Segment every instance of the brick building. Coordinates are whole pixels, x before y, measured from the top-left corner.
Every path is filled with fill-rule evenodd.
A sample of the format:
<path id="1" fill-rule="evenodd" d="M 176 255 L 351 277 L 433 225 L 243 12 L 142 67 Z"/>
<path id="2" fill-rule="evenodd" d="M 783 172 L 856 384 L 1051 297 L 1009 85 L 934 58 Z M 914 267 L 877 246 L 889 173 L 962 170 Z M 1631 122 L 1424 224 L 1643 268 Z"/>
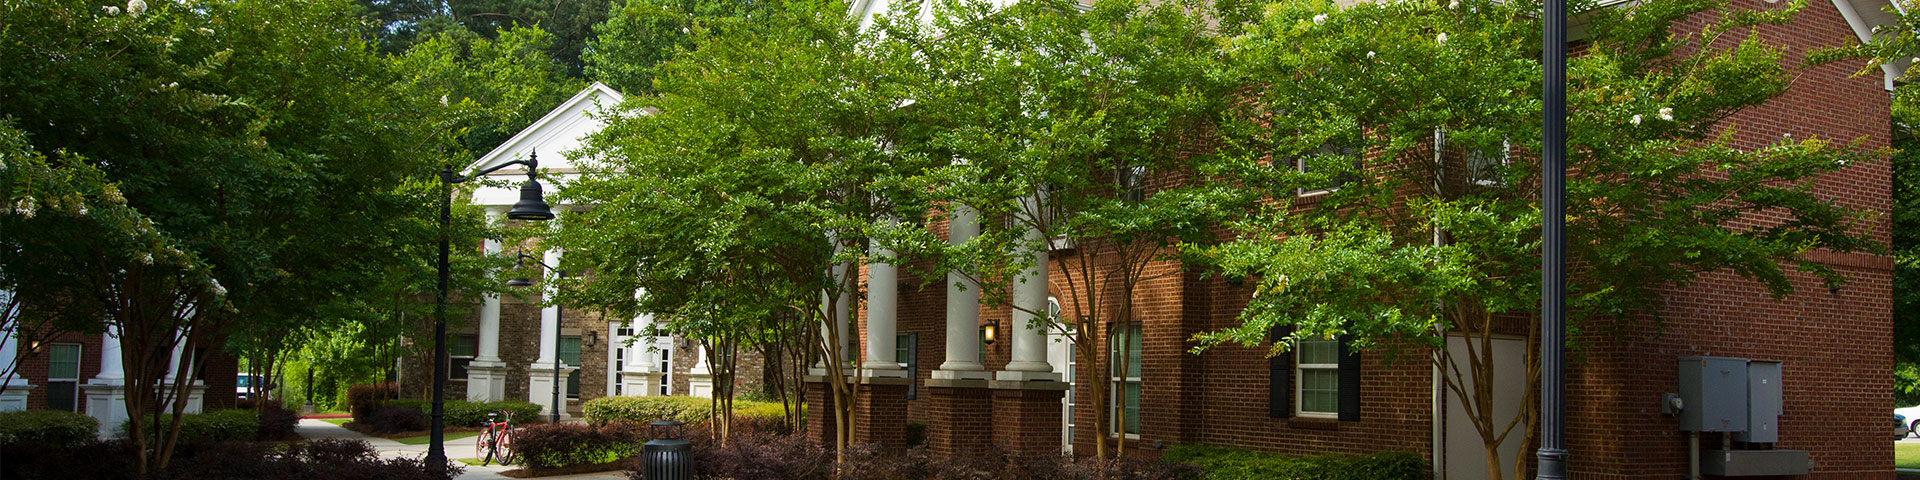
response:
<path id="1" fill-rule="evenodd" d="M 1116 372 L 1106 360 L 1090 366 L 1070 358 L 1069 347 L 1056 336 L 1021 328 L 1032 314 L 978 303 L 978 293 L 948 286 L 962 281 L 922 283 L 915 265 L 869 265 L 862 276 L 871 308 L 853 312 L 854 334 L 865 348 L 867 387 L 856 406 L 856 441 L 902 442 L 906 423 L 924 423 L 932 450 L 947 453 L 994 446 L 1007 450 L 1089 453 L 1095 435 L 1127 436 L 1129 454 L 1150 455 L 1175 444 L 1228 445 L 1296 455 L 1405 451 L 1419 453 L 1446 479 L 1485 477 L 1484 451 L 1453 397 L 1439 389 L 1439 373 L 1415 354 L 1396 362 L 1372 352 L 1350 352 L 1338 344 L 1302 346 L 1276 359 L 1265 358 L 1265 349 L 1222 347 L 1197 355 L 1186 352 L 1193 334 L 1233 326 L 1251 292 L 1172 261 L 1163 261 L 1136 292 L 1133 319 L 1095 319 L 1104 340 L 1119 328 L 1139 328 L 1141 343 L 1116 350 L 1139 360 L 1137 371 Z M 1762 286 L 1726 272 L 1710 273 L 1688 287 L 1667 289 L 1662 327 L 1594 337 L 1567 365 L 1565 416 L 1572 479 L 1674 478 L 1688 472 L 1688 436 L 1676 415 L 1662 413 L 1664 393 L 1681 391 L 1678 364 L 1683 357 L 1714 356 L 1780 362 L 1782 403 L 1776 442 L 1759 447 L 1806 451 L 1811 463 L 1809 478 L 1894 478 L 1886 429 L 1892 404 L 1891 259 L 1877 254 L 1818 252 L 1808 256 L 1847 274 L 1850 283 L 1832 291 L 1811 274 L 1793 273 L 1794 295 L 1774 300 Z M 1784 136 L 1864 140 L 1868 150 L 1890 145 L 1889 88 L 1904 64 L 1887 67 L 1886 75 L 1852 76 L 1857 65 L 1837 64 L 1799 70 L 1787 94 L 1728 119 L 1740 127 L 1734 144 L 1742 149 L 1759 149 Z M 1786 49 L 1786 62 L 1796 68 L 1810 51 L 1866 40 L 1876 26 L 1893 22 L 1882 1 L 1811 2 L 1789 25 L 1759 27 L 1760 38 Z M 1890 210 L 1890 164 L 1880 161 L 1852 165 L 1817 182 L 1840 205 L 1877 215 Z M 1062 274 L 1045 275 L 1046 256 L 1036 259 L 1047 281 L 1015 285 L 1011 302 L 1033 312 L 1072 300 Z M 1498 340 L 1492 352 L 1506 371 L 1523 371 L 1523 341 Z M 1138 422 L 1123 432 L 1094 432 L 1095 408 L 1109 408 Z M 1525 383 L 1501 381 L 1494 390 L 1496 410 L 1515 411 Z M 928 227 L 956 244 L 977 231 L 977 224 L 955 231 L 943 220 Z M 1092 405 L 1089 381 L 1110 382 L 1116 404 Z M 824 443 L 832 441 L 831 417 L 809 417 L 809 434 Z M 1867 226 L 1868 235 L 1883 246 L 1891 238 L 1884 214 Z M 823 383 L 812 383 L 808 399 L 817 413 L 830 400 Z M 1507 458 L 1538 446 L 1520 444 L 1517 436 L 1501 447 Z M 995 343 L 980 342 L 987 324 L 1005 326 Z M 954 212 L 955 225 L 974 222 L 969 214 Z M 1712 449 L 1721 437 L 1703 434 Z"/>
<path id="2" fill-rule="evenodd" d="M 125 404 L 125 375 L 120 338 L 111 331 L 99 334 L 63 333 L 43 341 L 22 343 L 10 333 L 0 336 L 0 358 L 10 363 L 4 366 L 11 371 L 0 394 L 0 411 L 31 410 L 59 410 L 86 414 L 98 420 L 100 438 L 116 436 L 115 429 L 128 419 Z M 165 386 L 175 385 L 174 373 L 182 361 L 191 361 L 191 383 L 187 385 L 185 413 L 235 407 L 238 394 L 238 360 L 221 353 L 222 339 L 216 338 L 201 344 L 181 344 L 172 351 Z M 8 294 L 0 290 L 0 299 Z"/>
<path id="3" fill-rule="evenodd" d="M 449 363 L 447 397 L 480 401 L 527 400 L 551 409 L 557 386 L 562 411 L 579 416 L 581 402 L 605 396 L 711 395 L 715 387 L 710 365 L 697 342 L 682 338 L 649 335 L 652 318 L 608 319 L 598 312 L 539 305 L 547 288 L 539 281 L 525 298 L 486 296 L 466 315 L 448 326 Z M 621 93 L 595 82 L 478 160 L 466 171 L 475 171 L 518 159 L 537 157 L 541 163 L 541 181 L 554 191 L 580 173 L 567 153 L 579 148 L 585 136 L 605 126 L 598 114 L 622 101 Z M 510 187 L 480 186 L 469 201 L 484 207 L 491 222 L 503 222 L 509 207 L 519 199 L 518 183 L 527 172 L 511 169 L 493 173 L 490 178 L 509 180 Z M 426 356 L 402 357 L 399 372 L 402 393 L 423 398 L 430 396 L 431 370 Z M 522 260 L 540 264 L 541 276 L 551 275 L 543 265 L 559 265 L 561 250 L 532 251 L 530 244 L 509 249 L 493 239 L 478 247 L 495 254 L 528 255 Z M 743 394 L 758 389 L 763 381 L 761 356 L 743 350 L 737 362 L 736 391 Z M 565 221 L 569 211 L 585 210 L 586 206 L 556 205 L 557 221 Z"/>

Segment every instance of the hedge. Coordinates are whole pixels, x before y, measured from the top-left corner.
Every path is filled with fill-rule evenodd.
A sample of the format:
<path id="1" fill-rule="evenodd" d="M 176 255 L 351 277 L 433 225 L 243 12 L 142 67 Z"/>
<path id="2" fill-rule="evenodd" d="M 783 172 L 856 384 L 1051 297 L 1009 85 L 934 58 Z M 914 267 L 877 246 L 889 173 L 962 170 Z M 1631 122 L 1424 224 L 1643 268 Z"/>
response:
<path id="1" fill-rule="evenodd" d="M 25 410 L 20 411 L 0 413 L 0 444 L 18 443 L 44 445 L 63 448 L 80 446 L 94 440 L 97 433 L 98 421 L 84 414 L 54 410 Z"/>
<path id="2" fill-rule="evenodd" d="M 582 408 L 589 422 L 599 424 L 617 420 L 642 424 L 663 420 L 676 420 L 690 424 L 704 422 L 711 417 L 712 407 L 711 399 L 681 396 L 647 396 L 643 397 L 604 397 L 587 401 Z M 785 411 L 779 402 L 759 402 L 736 399 L 733 403 L 735 417 L 780 418 Z"/>
<path id="3" fill-rule="evenodd" d="M 539 404 L 522 401 L 476 402 L 460 401 L 448 401 L 443 404 L 445 426 L 480 427 L 486 424 L 488 414 L 500 411 L 513 411 L 515 424 L 525 424 L 540 421 L 542 408 Z M 431 403 L 424 400 L 408 399 L 389 400 L 385 405 L 391 407 L 405 407 L 418 409 L 425 415 L 431 415 Z"/>
<path id="4" fill-rule="evenodd" d="M 347 390 L 347 405 L 355 422 L 365 422 L 374 411 L 376 407 L 384 404 L 397 396 L 398 390 L 397 384 L 390 382 L 368 385 L 354 385 Z"/>
<path id="5" fill-rule="evenodd" d="M 548 469 L 609 463 L 637 455 L 646 438 L 640 426 L 622 421 L 600 425 L 569 423 L 535 425 L 515 430 L 513 446 L 527 467 L 535 469 Z"/>
<path id="6" fill-rule="evenodd" d="M 1430 468 L 1419 455 L 1405 452 L 1386 452 L 1355 456 L 1320 456 L 1298 457 L 1240 449 L 1197 445 L 1179 445 L 1170 448 L 1163 456 L 1163 460 L 1183 462 L 1195 465 L 1204 471 L 1203 480 L 1233 480 L 1282 478 L 1302 480 L 1426 480 L 1430 478 Z"/>
<path id="7" fill-rule="evenodd" d="M 260 422 L 256 412 L 249 410 L 229 409 L 197 414 L 182 415 L 178 440 L 183 443 L 207 441 L 215 442 L 228 441 L 252 441 L 258 436 L 260 429 Z M 158 418 L 158 425 L 162 432 L 170 427 L 172 417 L 170 413 L 149 415 L 141 419 L 143 428 L 150 429 L 154 427 L 154 418 Z M 130 421 L 120 423 L 117 432 L 122 436 L 127 436 L 131 432 Z"/>

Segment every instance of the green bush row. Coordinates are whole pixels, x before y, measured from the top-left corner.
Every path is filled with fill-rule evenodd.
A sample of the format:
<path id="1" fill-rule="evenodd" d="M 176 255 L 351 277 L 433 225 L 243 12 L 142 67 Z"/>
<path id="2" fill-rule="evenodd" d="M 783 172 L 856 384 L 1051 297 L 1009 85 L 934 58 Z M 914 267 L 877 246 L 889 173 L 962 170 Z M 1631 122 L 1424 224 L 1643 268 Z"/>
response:
<path id="1" fill-rule="evenodd" d="M 250 410 L 229 409 L 197 414 L 182 415 L 179 442 L 186 443 L 208 441 L 253 441 L 259 433 L 260 425 L 257 413 Z M 172 414 L 149 415 L 142 419 L 144 429 L 152 429 L 157 416 L 158 426 L 163 433 L 171 426 Z M 129 421 L 120 423 L 117 431 L 120 436 L 127 436 L 131 430 Z"/>
<path id="2" fill-rule="evenodd" d="M 1355 456 L 1320 456 L 1298 457 L 1242 449 L 1195 445 L 1179 445 L 1171 448 L 1162 456 L 1164 460 L 1189 463 L 1199 467 L 1205 472 L 1202 480 L 1229 480 L 1281 478 L 1303 480 L 1426 480 L 1431 477 L 1430 468 L 1419 455 L 1405 452 L 1386 452 Z"/>
<path id="3" fill-rule="evenodd" d="M 647 396 L 643 397 L 604 397 L 591 400 L 582 405 L 582 409 L 589 422 L 598 424 L 617 420 L 642 424 L 662 420 L 675 420 L 690 424 L 707 421 L 712 415 L 712 399 L 682 396 Z M 735 417 L 778 418 L 785 414 L 780 402 L 760 402 L 736 399 L 733 404 Z"/>
<path id="4" fill-rule="evenodd" d="M 98 423 L 95 419 L 83 414 L 54 410 L 26 410 L 0 413 L 0 444 L 12 443 L 42 445 L 63 448 L 80 446 L 95 439 Z"/>
<path id="5" fill-rule="evenodd" d="M 480 402 L 458 401 L 450 401 L 443 404 L 445 424 L 451 426 L 480 427 L 486 424 L 488 414 L 501 411 L 512 411 L 514 423 L 525 424 L 540 420 L 541 406 L 530 402 L 518 401 Z M 386 406 L 416 408 L 426 415 L 431 415 L 431 403 L 424 400 L 408 399 L 397 399 L 386 402 Z"/>

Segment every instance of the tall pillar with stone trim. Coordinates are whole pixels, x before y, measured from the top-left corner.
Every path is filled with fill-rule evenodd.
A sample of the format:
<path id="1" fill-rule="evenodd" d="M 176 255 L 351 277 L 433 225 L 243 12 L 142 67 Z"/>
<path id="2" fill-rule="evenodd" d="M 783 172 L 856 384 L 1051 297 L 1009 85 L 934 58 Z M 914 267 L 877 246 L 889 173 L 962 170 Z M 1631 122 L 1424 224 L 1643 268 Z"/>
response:
<path id="1" fill-rule="evenodd" d="M 4 382 L 4 391 L 0 393 L 0 412 L 25 410 L 27 404 L 28 396 L 33 387 L 28 379 L 21 375 L 18 368 L 21 357 L 16 336 L 16 325 L 10 325 L 5 329 L 0 331 L 0 366 L 6 374 L 5 378 L 0 378 L 0 382 Z M 0 305 L 5 305 L 12 301 L 14 295 L 9 291 L 0 289 Z"/>
<path id="2" fill-rule="evenodd" d="M 653 396 L 661 394 L 660 386 L 664 383 L 666 372 L 660 371 L 656 358 L 668 350 L 656 347 L 659 343 L 653 335 L 652 316 L 640 313 L 629 322 L 630 335 L 621 340 L 631 343 L 625 346 L 625 356 L 621 368 L 620 380 L 624 396 Z M 639 289 L 633 294 L 637 300 L 645 297 L 645 290 Z"/>
<path id="3" fill-rule="evenodd" d="M 478 311 L 475 358 L 467 366 L 467 400 L 479 402 L 506 400 L 506 377 L 507 365 L 499 358 L 499 335 L 501 316 L 501 302 L 498 294 L 490 293 L 482 296 L 482 301 Z M 504 218 L 505 208 L 500 206 L 490 206 L 485 209 L 489 225 L 498 224 Z M 485 239 L 483 250 L 488 255 L 496 255 L 504 249 L 500 239 Z"/>
<path id="4" fill-rule="evenodd" d="M 547 415 L 556 408 L 554 390 L 559 390 L 557 409 L 565 415 L 567 408 L 566 388 L 569 374 L 579 367 L 561 364 L 557 358 L 560 339 L 562 309 L 557 305 L 549 305 L 541 309 L 539 358 L 528 368 L 530 401 L 541 406 L 541 415 Z M 557 273 L 549 271 L 543 286 L 543 299 L 550 301 L 557 295 Z M 549 266 L 558 266 L 562 256 L 561 250 L 554 248 L 545 252 L 543 262 Z"/>
<path id="5" fill-rule="evenodd" d="M 177 377 L 183 361 L 197 361 L 186 356 L 187 346 L 185 340 L 186 336 L 183 332 L 180 337 L 181 341 L 174 345 L 161 388 L 169 394 L 174 391 L 175 385 L 179 380 Z M 187 395 L 184 413 L 197 414 L 202 412 L 206 387 L 203 380 L 192 379 L 194 372 L 188 371 L 189 378 L 187 388 L 181 392 Z M 172 410 L 172 402 L 161 404 L 158 411 L 166 412 Z M 175 398 L 169 400 L 179 400 Z"/>
<path id="6" fill-rule="evenodd" d="M 1048 319 L 1040 317 L 1047 312 L 1048 241 L 1038 229 L 1028 229 L 1025 242 L 1035 249 L 1013 288 L 1010 332 L 1012 359 L 988 386 L 992 389 L 992 409 L 995 419 L 1002 424 L 1018 427 L 994 429 L 994 445 L 1003 451 L 1025 455 L 1058 454 L 1060 450 L 1061 412 L 1060 403 L 1069 384 L 1065 383 L 1048 362 L 1047 341 Z M 1034 198 L 1022 200 L 1022 207 L 1031 215 L 1039 215 L 1042 207 Z"/>
<path id="7" fill-rule="evenodd" d="M 101 354 L 101 371 L 81 387 L 85 397 L 87 415 L 94 418 L 98 424 L 98 438 L 107 439 L 116 434 L 115 429 L 129 418 L 125 407 L 126 391 L 119 331 L 117 327 L 110 325 L 103 335 Z"/>
<path id="8" fill-rule="evenodd" d="M 982 454 L 990 448 L 994 429 L 992 391 L 987 388 L 991 374 L 980 361 L 979 288 L 963 272 L 950 272 L 947 276 L 944 361 L 930 376 L 925 385 L 928 418 L 927 441 L 930 451 L 937 456 L 970 455 Z M 949 218 L 949 245 L 962 246 L 977 236 L 980 228 L 975 211 L 966 205 L 953 204 Z"/>

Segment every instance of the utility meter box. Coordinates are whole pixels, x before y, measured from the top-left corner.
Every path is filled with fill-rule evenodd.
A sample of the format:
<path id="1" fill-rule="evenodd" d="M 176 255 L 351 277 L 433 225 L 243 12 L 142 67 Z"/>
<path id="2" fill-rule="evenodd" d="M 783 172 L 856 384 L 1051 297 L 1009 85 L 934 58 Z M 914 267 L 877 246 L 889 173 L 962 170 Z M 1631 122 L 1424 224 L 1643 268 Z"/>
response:
<path id="1" fill-rule="evenodd" d="M 1778 443 L 1778 423 L 1782 410 L 1781 362 L 1754 360 L 1748 363 L 1748 402 L 1749 426 L 1748 431 L 1734 434 L 1733 440 L 1751 443 Z"/>
<path id="2" fill-rule="evenodd" d="M 1749 429 L 1750 412 L 1748 400 L 1749 379 L 1747 358 L 1702 357 L 1679 357 L 1678 362 L 1679 393 L 1683 403 L 1679 418 L 1679 428 L 1684 431 L 1711 432 L 1741 432 Z M 1778 385 L 1777 376 L 1772 385 Z"/>

